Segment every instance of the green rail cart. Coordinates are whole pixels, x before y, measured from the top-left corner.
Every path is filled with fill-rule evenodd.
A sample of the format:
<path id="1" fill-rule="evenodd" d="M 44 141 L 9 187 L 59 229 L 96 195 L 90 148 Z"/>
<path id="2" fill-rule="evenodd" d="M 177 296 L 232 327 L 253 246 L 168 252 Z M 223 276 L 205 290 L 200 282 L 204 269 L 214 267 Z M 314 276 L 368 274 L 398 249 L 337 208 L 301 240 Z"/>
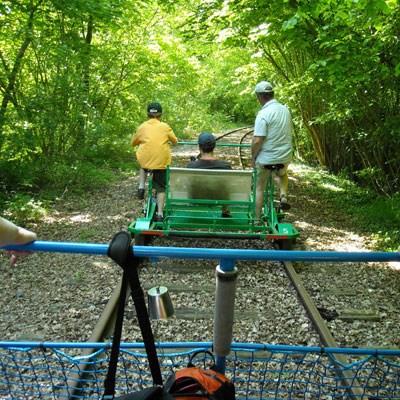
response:
<path id="1" fill-rule="evenodd" d="M 298 230 L 289 223 L 284 222 L 284 212 L 280 208 L 280 203 L 275 200 L 273 178 L 271 173 L 265 193 L 264 205 L 261 218 L 255 219 L 255 192 L 256 170 L 222 170 L 182 168 L 170 167 L 167 171 L 166 199 L 164 210 L 164 218 L 162 222 L 156 222 L 157 206 L 156 198 L 152 189 L 151 172 L 148 181 L 147 195 L 144 208 L 144 216 L 134 221 L 129 225 L 128 230 L 134 236 L 136 244 L 144 244 L 147 238 L 158 236 L 204 238 L 266 239 L 276 241 L 281 249 L 292 249 L 295 240 L 299 234 Z M 230 219 L 222 216 L 223 206 L 228 207 L 231 215 Z"/>

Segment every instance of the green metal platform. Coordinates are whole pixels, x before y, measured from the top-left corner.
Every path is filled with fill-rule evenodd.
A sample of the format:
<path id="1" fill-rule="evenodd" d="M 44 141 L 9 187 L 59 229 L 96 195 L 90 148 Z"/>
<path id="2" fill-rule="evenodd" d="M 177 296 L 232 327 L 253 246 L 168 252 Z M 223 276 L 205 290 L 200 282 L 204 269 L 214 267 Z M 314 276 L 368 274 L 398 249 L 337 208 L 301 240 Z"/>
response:
<path id="1" fill-rule="evenodd" d="M 177 168 L 167 168 L 167 178 L 166 197 L 163 222 L 154 222 L 157 209 L 156 201 L 153 195 L 151 178 L 149 181 L 147 202 L 144 211 L 145 216 L 134 221 L 129 225 L 128 230 L 135 236 L 143 235 L 158 236 L 215 237 L 261 239 L 268 239 L 275 240 L 284 245 L 286 249 L 291 247 L 299 232 L 290 224 L 282 222 L 285 214 L 279 208 L 279 204 L 274 199 L 274 188 L 271 180 L 266 190 L 262 218 L 255 219 L 255 190 L 256 170 L 220 170 Z M 222 217 L 222 211 L 225 207 L 229 209 L 231 217 L 227 218 Z"/>

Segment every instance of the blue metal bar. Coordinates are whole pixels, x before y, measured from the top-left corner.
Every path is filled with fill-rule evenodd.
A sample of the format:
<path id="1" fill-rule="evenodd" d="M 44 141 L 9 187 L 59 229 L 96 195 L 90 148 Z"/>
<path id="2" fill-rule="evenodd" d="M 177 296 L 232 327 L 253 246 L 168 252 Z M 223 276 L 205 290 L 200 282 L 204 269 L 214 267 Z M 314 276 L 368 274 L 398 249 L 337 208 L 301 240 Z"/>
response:
<path id="1" fill-rule="evenodd" d="M 263 250 L 216 249 L 196 248 L 159 247 L 143 246 L 134 246 L 134 254 L 139 257 L 162 258 L 214 259 L 220 259 L 227 263 L 230 260 L 258 260 L 281 261 L 333 262 L 354 261 L 363 262 L 379 262 L 400 261 L 400 252 L 355 252 L 291 251 Z M 75 253 L 97 255 L 107 255 L 109 244 L 99 244 L 64 242 L 37 241 L 26 245 L 11 245 L 3 247 L 1 249 L 45 252 Z"/>
<path id="2" fill-rule="evenodd" d="M 226 370 L 226 357 L 218 356 L 217 355 L 215 363 L 218 368 L 218 369 L 221 373 L 225 374 Z"/>
<path id="3" fill-rule="evenodd" d="M 220 260 L 220 269 L 225 272 L 228 272 L 233 271 L 235 264 L 235 260 L 223 258 L 223 259 Z"/>
<path id="4" fill-rule="evenodd" d="M 217 147 L 251 147 L 251 144 L 244 144 L 246 143 L 239 144 L 225 143 L 221 143 L 217 141 L 216 144 Z M 181 145 L 193 145 L 198 146 L 198 143 L 196 142 L 188 142 L 180 141 L 176 144 Z"/>
<path id="5" fill-rule="evenodd" d="M 112 348 L 112 342 L 37 342 L 23 341 L 19 342 L 13 341 L 0 341 L 0 348 L 26 347 L 31 348 L 45 347 L 56 348 L 81 348 L 108 349 Z M 208 349 L 212 348 L 213 344 L 212 342 L 165 342 L 161 343 L 157 343 L 156 346 L 162 348 L 175 349 L 173 348 L 186 349 L 201 348 Z M 120 347 L 127 349 L 144 349 L 144 342 L 121 342 Z"/>
<path id="6" fill-rule="evenodd" d="M 11 245 L 3 247 L 4 249 L 13 250 L 33 251 L 44 252 L 74 253 L 80 254 L 101 255 L 107 255 L 107 253 L 109 246 L 108 244 L 80 243 L 66 242 L 38 241 L 36 241 L 29 244 L 23 245 Z"/>
<path id="7" fill-rule="evenodd" d="M 390 356 L 400 356 L 400 349 L 382 349 L 360 348 L 337 348 L 313 346 L 279 345 L 256 343 L 248 343 L 232 342 L 231 346 L 232 350 L 270 351 L 283 352 L 294 352 L 317 353 L 338 354 L 338 353 L 359 355 Z M 19 342 L 13 341 L 0 341 L 0 348 L 62 348 L 66 349 L 70 348 L 75 349 L 79 348 L 108 349 L 112 348 L 112 342 L 35 342 L 23 341 Z M 208 349 L 212 348 L 213 342 L 162 342 L 157 344 L 157 347 L 164 349 L 200 349 L 198 348 Z M 120 348 L 129 349 L 145 350 L 143 342 L 122 342 Z"/>

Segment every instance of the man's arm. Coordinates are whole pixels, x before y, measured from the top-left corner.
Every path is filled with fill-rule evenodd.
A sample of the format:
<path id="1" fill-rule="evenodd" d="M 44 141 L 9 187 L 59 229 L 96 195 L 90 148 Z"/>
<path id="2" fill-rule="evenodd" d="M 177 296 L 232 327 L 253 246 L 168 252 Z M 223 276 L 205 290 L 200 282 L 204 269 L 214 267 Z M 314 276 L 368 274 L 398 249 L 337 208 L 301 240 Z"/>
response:
<path id="1" fill-rule="evenodd" d="M 4 246 L 13 244 L 18 245 L 25 244 L 37 240 L 37 235 L 33 232 L 27 230 L 14 224 L 6 219 L 0 217 L 0 246 Z M 29 252 L 21 251 L 10 250 L 6 252 L 11 256 L 11 265 L 13 265 L 17 262 L 18 256 L 22 255 L 26 255 L 30 254 Z"/>
<path id="2" fill-rule="evenodd" d="M 255 163 L 257 156 L 261 149 L 262 145 L 264 141 L 264 136 L 254 136 L 252 140 L 251 149 L 251 165 L 253 169 L 255 167 Z"/>
<path id="3" fill-rule="evenodd" d="M 17 245 L 24 244 L 37 240 L 36 234 L 23 228 L 16 225 L 10 221 L 0 217 L 0 246 L 4 246 L 13 244 Z"/>

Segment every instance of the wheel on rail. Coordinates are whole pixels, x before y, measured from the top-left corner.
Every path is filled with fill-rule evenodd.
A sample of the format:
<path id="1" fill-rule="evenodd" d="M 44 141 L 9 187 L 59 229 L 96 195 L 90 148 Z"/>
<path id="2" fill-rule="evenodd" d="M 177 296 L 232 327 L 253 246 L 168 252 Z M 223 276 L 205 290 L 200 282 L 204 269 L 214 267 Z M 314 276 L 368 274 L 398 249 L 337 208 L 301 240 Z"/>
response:
<path id="1" fill-rule="evenodd" d="M 145 235 L 141 234 L 135 234 L 133 240 L 134 238 L 134 245 L 141 246 L 145 246 L 147 241 Z"/>
<path id="2" fill-rule="evenodd" d="M 141 246 L 147 246 L 151 245 L 154 238 L 154 236 L 150 235 L 139 234 L 135 234 L 133 235 L 134 245 Z"/>
<path id="3" fill-rule="evenodd" d="M 278 241 L 278 245 L 280 250 L 293 250 L 293 240 L 291 239 L 283 239 Z"/>

